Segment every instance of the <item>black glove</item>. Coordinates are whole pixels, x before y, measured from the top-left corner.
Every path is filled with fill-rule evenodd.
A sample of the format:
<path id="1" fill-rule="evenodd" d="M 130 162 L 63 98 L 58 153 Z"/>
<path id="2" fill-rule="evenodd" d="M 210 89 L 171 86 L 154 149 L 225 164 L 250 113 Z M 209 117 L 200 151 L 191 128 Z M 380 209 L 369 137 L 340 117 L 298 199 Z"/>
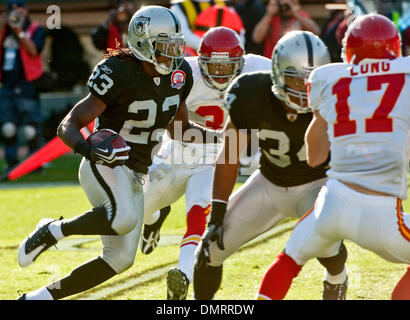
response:
<path id="1" fill-rule="evenodd" d="M 209 248 L 211 241 L 216 241 L 217 245 L 220 250 L 224 250 L 223 237 L 223 220 L 225 215 L 227 204 L 224 202 L 216 201 L 212 201 L 211 213 L 211 217 L 209 222 L 208 227 L 203 236 L 201 240 L 197 257 L 197 263 L 199 267 L 204 263 L 208 264 L 210 261 L 210 255 Z"/>
<path id="2" fill-rule="evenodd" d="M 74 149 L 75 153 L 78 153 L 82 155 L 87 159 L 94 163 L 104 165 L 113 168 L 117 166 L 122 165 L 129 159 L 128 151 L 130 150 L 130 147 L 128 146 L 124 148 L 114 149 L 111 145 L 112 141 L 117 138 L 118 134 L 109 136 L 100 143 L 92 147 L 87 141 L 83 140 L 76 143 Z M 128 152 L 125 155 L 124 152 Z"/>

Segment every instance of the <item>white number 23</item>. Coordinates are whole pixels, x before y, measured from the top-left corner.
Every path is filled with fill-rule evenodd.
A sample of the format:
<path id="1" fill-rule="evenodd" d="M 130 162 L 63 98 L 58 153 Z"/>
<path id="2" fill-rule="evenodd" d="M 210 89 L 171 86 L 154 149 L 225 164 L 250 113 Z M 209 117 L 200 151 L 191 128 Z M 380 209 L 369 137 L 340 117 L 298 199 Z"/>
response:
<path id="1" fill-rule="evenodd" d="M 101 72 L 99 68 L 95 68 L 93 73 L 90 78 L 87 84 L 88 86 L 93 88 L 99 95 L 103 95 L 107 93 L 108 89 L 112 87 L 114 83 L 112 79 L 106 74 Z M 101 80 L 98 84 L 93 82 L 98 78 L 102 79 Z"/>

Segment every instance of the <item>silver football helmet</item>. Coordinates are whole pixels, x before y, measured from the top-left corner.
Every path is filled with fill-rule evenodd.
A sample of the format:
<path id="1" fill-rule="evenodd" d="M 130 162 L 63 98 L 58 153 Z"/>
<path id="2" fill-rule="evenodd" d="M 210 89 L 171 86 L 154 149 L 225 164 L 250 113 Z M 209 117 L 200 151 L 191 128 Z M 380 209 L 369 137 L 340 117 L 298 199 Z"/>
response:
<path id="1" fill-rule="evenodd" d="M 275 47 L 272 54 L 272 91 L 276 97 L 285 102 L 287 106 L 295 110 L 299 113 L 311 112 L 307 105 L 307 80 L 312 70 L 324 64 L 330 63 L 330 55 L 326 46 L 320 38 L 312 33 L 307 31 L 292 31 L 283 36 L 278 42 Z M 293 90 L 286 82 L 288 77 L 293 80 L 300 83 L 304 90 Z"/>
<path id="2" fill-rule="evenodd" d="M 156 71 L 162 75 L 166 75 L 173 71 L 177 70 L 180 66 L 183 60 L 185 52 L 185 44 L 180 23 L 177 17 L 167 8 L 159 6 L 145 6 L 136 12 L 131 19 L 128 28 L 128 46 L 132 51 L 135 57 L 140 60 L 149 62 L 154 64 Z M 157 62 L 157 55 L 161 55 L 171 59 L 171 64 Z"/>

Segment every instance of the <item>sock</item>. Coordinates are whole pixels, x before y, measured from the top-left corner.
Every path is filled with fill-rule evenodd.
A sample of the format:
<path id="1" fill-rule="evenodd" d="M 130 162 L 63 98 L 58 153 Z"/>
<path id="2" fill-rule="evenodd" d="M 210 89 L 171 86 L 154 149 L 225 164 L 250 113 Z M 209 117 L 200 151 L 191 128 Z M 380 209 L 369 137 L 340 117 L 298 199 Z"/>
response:
<path id="1" fill-rule="evenodd" d="M 25 299 L 28 300 L 53 300 L 53 298 L 52 296 L 46 287 L 43 287 L 41 288 L 26 294 Z"/>
<path id="2" fill-rule="evenodd" d="M 325 272 L 324 280 L 332 284 L 343 284 L 345 281 L 347 277 L 347 274 L 346 267 L 344 267 L 343 271 L 337 275 L 331 275 L 327 270 L 323 271 Z"/>
<path id="3" fill-rule="evenodd" d="M 206 226 L 206 217 L 209 212 L 210 206 L 204 208 L 198 205 L 194 205 L 187 214 L 187 230 L 181 242 L 180 247 L 180 253 L 179 258 L 178 269 L 185 273 L 191 283 L 192 283 L 193 279 L 193 272 L 195 260 L 195 251 L 201 239 L 201 237 L 205 230 Z"/>
<path id="4" fill-rule="evenodd" d="M 61 229 L 62 220 L 58 220 L 53 222 L 48 225 L 48 228 L 52 235 L 57 241 L 60 240 L 65 237 Z"/>
<path id="5" fill-rule="evenodd" d="M 82 292 L 94 287 L 104 282 L 117 274 L 100 256 L 84 263 L 76 268 L 66 277 L 55 282 L 47 287 L 47 288 L 51 295 L 55 300 L 64 298 L 68 296 Z"/>
<path id="6" fill-rule="evenodd" d="M 409 265 L 406 272 L 396 285 L 392 293 L 391 299 L 394 300 L 410 300 L 410 267 Z"/>
<path id="7" fill-rule="evenodd" d="M 102 207 L 97 207 L 83 214 L 70 219 L 61 220 L 61 229 L 64 236 L 75 235 L 118 235 L 111 227 L 111 222 L 108 220 L 106 208 Z"/>
<path id="8" fill-rule="evenodd" d="M 213 299 L 214 295 L 219 288 L 221 283 L 223 270 L 223 266 L 209 266 L 204 263 L 200 268 L 195 264 L 194 273 L 194 279 L 193 283 L 194 291 L 194 295 L 196 300 L 209 300 Z"/>
<path id="9" fill-rule="evenodd" d="M 180 253 L 179 258 L 178 269 L 182 271 L 187 277 L 191 284 L 193 281 L 193 277 L 195 258 L 195 250 L 197 249 L 197 245 L 193 245 L 191 244 L 180 248 Z"/>
<path id="10" fill-rule="evenodd" d="M 269 267 L 264 276 L 259 290 L 257 299 L 266 300 L 266 299 L 277 300 L 282 300 L 286 295 L 290 287 L 293 280 L 298 274 L 302 267 L 296 264 L 296 263 L 291 257 L 284 253 L 280 253 L 277 257 L 273 264 Z"/>

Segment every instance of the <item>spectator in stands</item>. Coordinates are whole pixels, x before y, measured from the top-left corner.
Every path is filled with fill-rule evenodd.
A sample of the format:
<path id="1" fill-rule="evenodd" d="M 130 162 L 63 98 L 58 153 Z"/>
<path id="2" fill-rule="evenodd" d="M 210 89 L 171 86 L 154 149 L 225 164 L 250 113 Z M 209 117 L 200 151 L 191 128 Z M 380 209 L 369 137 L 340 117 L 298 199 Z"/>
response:
<path id="1" fill-rule="evenodd" d="M 341 54 L 342 46 L 339 40 L 336 36 L 336 31 L 339 25 L 345 18 L 344 11 L 346 7 L 341 6 L 341 7 L 331 11 L 330 15 L 328 19 L 324 24 L 321 32 L 320 37 L 328 48 L 331 58 L 331 63 L 338 62 L 342 62 Z M 346 0 L 334 0 L 333 2 L 336 4 L 346 5 Z"/>
<path id="2" fill-rule="evenodd" d="M 126 36 L 127 38 L 128 26 L 129 22 L 135 11 L 135 9 L 132 1 L 126 0 L 117 0 L 116 3 L 117 4 L 116 8 L 111 10 L 105 22 L 97 27 L 93 30 L 91 35 L 94 46 L 98 49 L 107 51 L 109 48 L 116 49 L 117 45 L 117 40 L 121 48 L 127 46 Z"/>
<path id="3" fill-rule="evenodd" d="M 170 9 L 178 18 L 181 24 L 181 26 L 187 46 L 195 52 L 199 47 L 200 41 L 200 37 L 194 33 L 195 31 L 195 24 L 197 16 L 203 11 L 207 9 L 216 4 L 221 5 L 230 5 L 229 0 L 171 0 L 170 3 L 171 4 Z"/>
<path id="4" fill-rule="evenodd" d="M 302 30 L 309 31 L 317 35 L 320 33 L 320 29 L 316 22 L 312 20 L 307 12 L 301 9 L 300 5 L 298 0 L 270 0 L 267 5 L 266 13 L 255 27 L 252 35 L 255 43 L 264 43 L 264 55 L 270 58 L 274 47 L 277 41 L 287 32 L 295 30 Z"/>
<path id="5" fill-rule="evenodd" d="M 44 74 L 41 52 L 45 42 L 45 30 L 36 22 L 30 19 L 23 0 L 9 0 L 7 12 L 0 16 L 0 80 L 2 84 L 0 91 L 0 132 L 4 145 L 7 165 L 5 173 L 18 163 L 18 127 L 20 126 L 29 146 L 29 153 L 36 151 L 40 146 L 42 139 L 40 134 L 42 118 L 39 96 L 34 82 Z"/>
<path id="6" fill-rule="evenodd" d="M 238 0 L 235 4 L 235 9 L 241 18 L 243 22 L 245 30 L 245 49 L 246 53 L 251 53 L 260 55 L 264 55 L 263 44 L 255 43 L 252 36 L 254 28 L 263 17 L 266 12 L 265 5 L 259 0 Z"/>

